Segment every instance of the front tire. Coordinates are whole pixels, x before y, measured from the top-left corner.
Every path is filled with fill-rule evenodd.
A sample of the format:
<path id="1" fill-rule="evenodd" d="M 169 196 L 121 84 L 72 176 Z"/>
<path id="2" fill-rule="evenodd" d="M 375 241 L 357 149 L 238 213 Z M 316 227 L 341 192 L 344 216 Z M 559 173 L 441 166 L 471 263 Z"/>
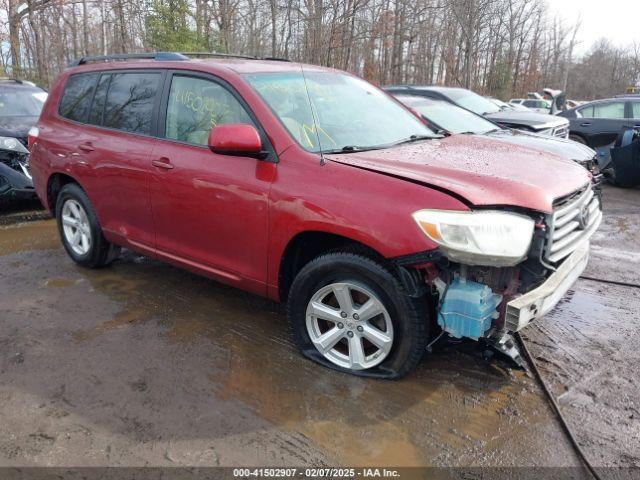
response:
<path id="1" fill-rule="evenodd" d="M 89 268 L 98 268 L 108 265 L 118 256 L 120 248 L 109 243 L 104 237 L 94 209 L 84 190 L 74 182 L 64 186 L 59 193 L 56 203 L 56 218 L 60 237 L 64 247 L 68 254 L 77 264 Z"/>
<path id="2" fill-rule="evenodd" d="M 428 323 L 425 299 L 408 297 L 399 281 L 385 266 L 367 257 L 350 253 L 331 253 L 316 258 L 305 266 L 296 277 L 290 290 L 288 302 L 288 317 L 296 343 L 305 356 L 327 367 L 357 375 L 393 379 L 401 378 L 412 370 L 422 358 L 428 337 Z"/>

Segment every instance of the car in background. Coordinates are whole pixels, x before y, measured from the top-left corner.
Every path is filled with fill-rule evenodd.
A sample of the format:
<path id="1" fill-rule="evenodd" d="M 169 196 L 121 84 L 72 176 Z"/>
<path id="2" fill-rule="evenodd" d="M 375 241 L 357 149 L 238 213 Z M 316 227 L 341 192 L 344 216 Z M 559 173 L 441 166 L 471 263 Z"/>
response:
<path id="1" fill-rule="evenodd" d="M 640 128 L 640 97 L 629 95 L 595 101 L 583 104 L 575 108 L 560 112 L 558 116 L 566 118 L 570 121 L 570 138 L 575 141 L 589 146 L 598 152 L 600 167 L 605 168 L 610 159 L 610 149 L 624 128 Z"/>
<path id="2" fill-rule="evenodd" d="M 521 105 L 514 104 L 510 104 L 496 98 L 492 97 L 484 97 L 486 98 L 497 106 L 501 109 L 504 110 L 506 109 L 511 110 L 526 111 L 530 111 L 528 108 Z"/>
<path id="3" fill-rule="evenodd" d="M 504 127 L 523 130 L 554 137 L 567 138 L 569 133 L 569 124 L 568 120 L 555 116 L 533 112 L 527 112 L 502 109 L 487 99 L 467 89 L 451 87 L 402 85 L 385 87 L 386 91 L 393 94 L 407 94 L 447 101 L 480 115 Z"/>
<path id="4" fill-rule="evenodd" d="M 550 112 L 551 106 L 547 100 L 541 99 L 511 99 L 508 104 L 514 105 L 523 106 L 532 111 L 545 114 L 549 114 Z"/>
<path id="5" fill-rule="evenodd" d="M 569 109 L 576 108 L 585 103 L 587 103 L 585 101 L 573 100 L 569 99 L 567 100 L 566 101 L 566 108 Z"/>
<path id="6" fill-rule="evenodd" d="M 596 152 L 585 145 L 567 139 L 544 136 L 529 132 L 501 127 L 481 116 L 445 101 L 410 95 L 394 95 L 395 98 L 420 116 L 432 130 L 445 135 L 456 134 L 482 135 L 498 141 L 551 153 L 577 162 L 591 172 L 597 185 L 601 182 L 601 175 L 598 169 Z"/>
<path id="7" fill-rule="evenodd" d="M 12 198 L 36 198 L 29 167 L 29 154 L 27 142 L 27 134 L 29 130 L 37 121 L 48 94 L 30 82 L 9 78 L 0 78 L 0 203 L 5 203 Z"/>

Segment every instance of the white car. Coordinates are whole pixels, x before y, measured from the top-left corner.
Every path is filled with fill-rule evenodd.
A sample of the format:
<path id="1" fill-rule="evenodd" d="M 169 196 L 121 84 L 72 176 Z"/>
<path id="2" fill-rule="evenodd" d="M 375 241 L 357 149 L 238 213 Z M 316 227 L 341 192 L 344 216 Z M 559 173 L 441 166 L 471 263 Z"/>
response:
<path id="1" fill-rule="evenodd" d="M 540 113 L 550 114 L 551 106 L 547 100 L 541 99 L 511 99 L 508 104 L 514 105 L 518 105 L 526 107 L 531 110 Z"/>
<path id="2" fill-rule="evenodd" d="M 503 110 L 506 109 L 521 111 L 528 111 L 530 110 L 526 107 L 522 105 L 514 104 L 507 103 L 503 101 L 493 97 L 486 97 L 487 99 L 496 105 Z"/>

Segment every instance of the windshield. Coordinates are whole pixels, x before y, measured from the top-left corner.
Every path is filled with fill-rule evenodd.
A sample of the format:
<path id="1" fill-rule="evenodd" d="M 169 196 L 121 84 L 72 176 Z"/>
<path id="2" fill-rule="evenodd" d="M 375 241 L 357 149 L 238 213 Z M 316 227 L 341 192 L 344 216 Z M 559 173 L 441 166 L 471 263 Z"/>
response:
<path id="1" fill-rule="evenodd" d="M 436 134 L 427 128 L 417 117 L 367 82 L 346 74 L 316 71 L 312 72 L 292 72 L 257 74 L 246 75 L 247 80 L 276 115 L 292 136 L 303 148 L 311 152 L 330 151 L 353 151 L 385 147 L 397 143 L 425 137 L 436 138 Z M 311 108 L 315 111 L 317 126 Z"/>
<path id="2" fill-rule="evenodd" d="M 42 91 L 8 88 L 0 89 L 0 117 L 11 116 L 39 116 L 47 96 L 46 92 Z"/>
<path id="3" fill-rule="evenodd" d="M 498 130 L 497 126 L 478 115 L 449 103 L 443 102 L 426 102 L 419 99 L 415 101 L 398 98 L 404 103 L 418 112 L 428 121 L 453 134 L 466 133 L 484 134 L 488 132 Z"/>
<path id="4" fill-rule="evenodd" d="M 468 90 L 461 89 L 455 90 L 446 93 L 455 103 L 462 107 L 472 111 L 480 115 L 499 112 L 500 108 L 493 103 L 483 97 Z"/>

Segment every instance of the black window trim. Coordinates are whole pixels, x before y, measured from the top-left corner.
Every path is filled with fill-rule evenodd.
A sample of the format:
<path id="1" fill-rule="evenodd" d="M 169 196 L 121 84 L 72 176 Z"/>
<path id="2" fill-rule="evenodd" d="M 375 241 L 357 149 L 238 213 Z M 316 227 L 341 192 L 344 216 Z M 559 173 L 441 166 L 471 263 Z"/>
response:
<path id="1" fill-rule="evenodd" d="M 171 69 L 166 71 L 161 97 L 160 109 L 157 116 L 157 137 L 159 140 L 210 151 L 207 146 L 179 140 L 166 137 L 166 120 L 168 107 L 168 103 L 173 76 L 188 77 L 210 81 L 219 85 L 226 90 L 239 102 L 253 122 L 259 133 L 264 149 L 269 154 L 258 160 L 274 163 L 278 163 L 279 159 L 267 135 L 266 131 L 251 108 L 240 94 L 230 83 L 212 73 L 183 69 Z"/>
<path id="2" fill-rule="evenodd" d="M 163 90 L 167 74 L 167 70 L 158 68 L 132 68 L 130 69 L 120 69 L 98 70 L 78 73 L 70 75 L 67 79 L 56 111 L 57 118 L 63 121 L 78 125 L 131 135 L 147 138 L 158 138 L 158 115 L 162 98 Z M 96 89 L 102 75 L 110 75 L 117 73 L 159 73 L 160 77 L 158 85 L 158 89 L 156 93 L 152 110 L 152 118 L 150 134 L 129 131 L 90 123 L 88 123 L 88 116 L 87 121 L 81 122 L 65 117 L 59 112 L 61 102 L 64 95 L 64 91 L 70 79 L 75 76 L 86 75 L 97 75 Z M 94 90 L 89 111 L 93 110 L 93 106 L 95 99 L 95 90 Z M 104 123 L 104 107 L 103 109 L 101 123 Z M 111 78 L 109 84 L 109 89 L 111 86 Z"/>
<path id="3" fill-rule="evenodd" d="M 636 124 L 640 124 L 640 117 L 636 118 L 634 116 L 634 105 L 640 105 L 640 98 L 636 99 L 630 99 L 628 102 L 629 113 L 628 117 L 631 122 L 635 125 Z"/>

